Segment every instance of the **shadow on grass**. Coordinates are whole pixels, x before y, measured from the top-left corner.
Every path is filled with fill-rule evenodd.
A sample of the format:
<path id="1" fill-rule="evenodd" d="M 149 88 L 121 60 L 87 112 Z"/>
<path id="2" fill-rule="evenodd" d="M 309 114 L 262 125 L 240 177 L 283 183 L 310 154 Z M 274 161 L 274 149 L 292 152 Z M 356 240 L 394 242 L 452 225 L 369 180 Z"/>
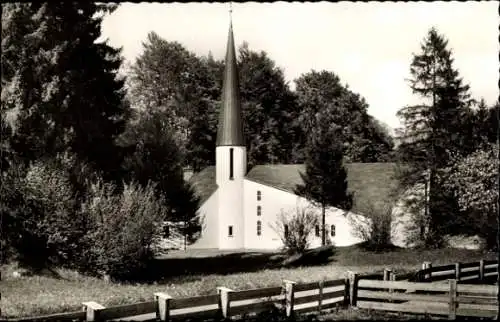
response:
<path id="1" fill-rule="evenodd" d="M 181 278 L 185 281 L 192 280 L 198 280 L 200 275 L 219 274 L 224 275 L 229 274 L 259 271 L 265 269 L 274 269 L 287 267 L 308 266 L 314 266 L 327 264 L 332 261 L 335 254 L 333 247 L 319 247 L 321 248 L 312 249 L 301 255 L 288 255 L 284 253 L 248 252 L 239 252 L 201 257 L 190 257 L 187 253 L 185 257 L 169 257 L 153 259 L 147 269 L 140 274 L 141 278 L 134 281 L 147 282 L 159 282 L 177 277 Z"/>

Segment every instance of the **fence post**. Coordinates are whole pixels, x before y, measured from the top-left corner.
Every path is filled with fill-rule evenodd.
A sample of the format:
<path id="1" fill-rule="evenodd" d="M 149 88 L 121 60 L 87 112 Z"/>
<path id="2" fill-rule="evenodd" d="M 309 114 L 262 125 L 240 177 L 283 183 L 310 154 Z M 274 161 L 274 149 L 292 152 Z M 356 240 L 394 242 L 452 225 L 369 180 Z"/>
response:
<path id="1" fill-rule="evenodd" d="M 161 321 L 167 321 L 169 320 L 170 312 L 170 301 L 172 298 L 171 296 L 165 293 L 161 292 L 156 292 L 158 293 L 154 293 L 154 295 L 156 303 L 156 312 L 157 318 Z"/>
<path id="2" fill-rule="evenodd" d="M 391 281 L 396 281 L 396 273 L 392 272 L 390 272 L 389 279 Z M 389 293 L 391 293 L 391 297 L 394 290 L 391 287 L 389 290 Z M 394 302 L 393 301 L 391 298 L 390 303 Z"/>
<path id="3" fill-rule="evenodd" d="M 383 276 L 383 280 L 386 281 L 388 281 L 390 279 L 390 275 L 392 271 L 390 268 L 384 268 Z"/>
<path id="4" fill-rule="evenodd" d="M 450 288 L 449 293 L 450 297 L 449 302 L 449 319 L 451 320 L 455 320 L 456 318 L 457 306 L 458 306 L 457 299 L 457 281 L 453 279 L 448 279 Z"/>
<path id="5" fill-rule="evenodd" d="M 355 272 L 349 272 L 349 293 L 350 303 L 349 303 L 351 307 L 356 307 L 357 303 L 358 284 L 359 280 L 359 274 Z"/>
<path id="6" fill-rule="evenodd" d="M 484 259 L 481 259 L 479 262 L 479 280 L 482 282 L 484 279 L 484 265 L 485 267 Z"/>
<path id="7" fill-rule="evenodd" d="M 283 280 L 285 288 L 285 300 L 286 316 L 290 318 L 293 314 L 294 304 L 294 288 L 295 282 L 293 281 L 287 280 Z"/>
<path id="8" fill-rule="evenodd" d="M 86 321 L 91 322 L 99 321 L 100 319 L 99 315 L 100 311 L 104 309 L 105 307 L 100 304 L 93 301 L 89 301 L 91 302 L 84 302 L 82 303 L 83 307 L 83 310 L 86 311 Z"/>
<path id="9" fill-rule="evenodd" d="M 425 282 L 426 281 L 428 280 L 429 282 L 432 281 L 432 272 L 429 272 L 425 274 L 424 275 L 423 277 Z M 432 263 L 428 261 L 427 261 L 423 263 L 422 268 L 423 269 L 431 269 L 432 267 Z"/>
<path id="10" fill-rule="evenodd" d="M 349 272 L 346 272 L 346 274 L 344 280 L 345 284 L 344 295 L 344 306 L 346 309 L 349 305 L 350 301 L 350 287 L 349 276 Z"/>
<path id="11" fill-rule="evenodd" d="M 322 306 L 323 294 L 323 280 L 322 280 L 318 282 L 319 291 L 318 308 L 318 312 L 321 313 Z"/>
<path id="12" fill-rule="evenodd" d="M 461 264 L 458 262 L 456 263 L 455 264 L 455 279 L 458 281 L 460 281 L 461 268 Z"/>
<path id="13" fill-rule="evenodd" d="M 230 314 L 230 293 L 234 291 L 230 289 L 225 287 L 217 287 L 217 291 L 219 296 L 219 308 L 224 318 L 229 318 Z"/>

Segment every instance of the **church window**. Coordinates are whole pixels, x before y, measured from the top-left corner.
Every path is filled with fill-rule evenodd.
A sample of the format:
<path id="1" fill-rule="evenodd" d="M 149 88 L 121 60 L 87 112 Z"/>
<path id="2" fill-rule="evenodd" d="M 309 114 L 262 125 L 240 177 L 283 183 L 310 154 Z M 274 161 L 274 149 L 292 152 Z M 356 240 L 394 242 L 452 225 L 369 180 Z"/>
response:
<path id="1" fill-rule="evenodd" d="M 262 228 L 261 221 L 257 221 L 257 235 L 260 236 L 262 232 Z"/>
<path id="2" fill-rule="evenodd" d="M 289 229 L 288 225 L 285 224 L 284 227 L 284 233 L 285 237 L 288 237 L 289 231 Z"/>
<path id="3" fill-rule="evenodd" d="M 257 216 L 261 216 L 261 211 L 262 213 L 261 208 L 261 206 L 259 206 L 261 205 L 257 206 Z"/>
<path id="4" fill-rule="evenodd" d="M 331 237 L 335 237 L 336 232 L 335 229 L 335 225 L 331 225 L 331 227 L 330 231 Z"/>
<path id="5" fill-rule="evenodd" d="M 260 201 L 261 199 L 261 191 L 257 191 L 257 200 Z"/>
<path id="6" fill-rule="evenodd" d="M 234 149 L 232 148 L 230 148 L 230 163 L 229 179 L 232 180 L 233 180 L 234 176 L 233 170 L 234 164 Z"/>
<path id="7" fill-rule="evenodd" d="M 316 225 L 315 228 L 315 234 L 318 238 L 320 235 L 320 229 L 319 225 Z"/>
<path id="8" fill-rule="evenodd" d="M 228 226 L 228 233 L 229 237 L 232 237 L 233 235 L 233 226 Z"/>

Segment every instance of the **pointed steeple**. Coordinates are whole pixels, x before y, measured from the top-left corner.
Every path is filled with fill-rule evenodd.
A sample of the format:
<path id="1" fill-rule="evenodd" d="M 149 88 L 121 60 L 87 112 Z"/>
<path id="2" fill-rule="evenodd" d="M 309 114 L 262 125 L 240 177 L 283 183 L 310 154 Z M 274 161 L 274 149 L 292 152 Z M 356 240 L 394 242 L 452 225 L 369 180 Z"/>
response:
<path id="1" fill-rule="evenodd" d="M 237 66 L 232 25 L 232 21 L 230 21 L 229 31 L 225 64 L 225 68 L 223 81 L 222 100 L 222 105 L 219 116 L 219 122 L 218 126 L 216 146 L 245 146 L 243 132 L 241 106 L 240 100 L 238 67 Z"/>

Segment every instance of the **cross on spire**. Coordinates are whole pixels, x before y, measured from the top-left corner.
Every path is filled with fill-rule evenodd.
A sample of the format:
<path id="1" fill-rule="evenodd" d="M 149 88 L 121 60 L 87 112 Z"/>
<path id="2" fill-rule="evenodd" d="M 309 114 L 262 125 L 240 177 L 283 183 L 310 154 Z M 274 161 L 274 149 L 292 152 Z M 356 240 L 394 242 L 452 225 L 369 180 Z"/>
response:
<path id="1" fill-rule="evenodd" d="M 229 2 L 229 14 L 231 24 L 232 22 L 232 13 L 233 9 L 232 6 L 232 2 Z"/>

